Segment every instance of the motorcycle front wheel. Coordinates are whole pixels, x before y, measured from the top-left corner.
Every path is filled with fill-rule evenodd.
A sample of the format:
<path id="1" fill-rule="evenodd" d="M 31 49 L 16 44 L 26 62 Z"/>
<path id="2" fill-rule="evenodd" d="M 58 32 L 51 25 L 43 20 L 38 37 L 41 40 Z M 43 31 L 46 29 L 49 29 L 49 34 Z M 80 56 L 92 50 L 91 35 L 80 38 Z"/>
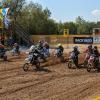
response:
<path id="1" fill-rule="evenodd" d="M 90 72 L 91 72 L 92 68 L 92 66 L 93 65 L 89 64 L 87 66 L 87 71 Z"/>
<path id="2" fill-rule="evenodd" d="M 27 72 L 29 68 L 29 64 L 27 63 L 26 62 L 23 66 L 23 70 L 26 72 Z"/>
<path id="3" fill-rule="evenodd" d="M 72 67 L 72 62 L 70 60 L 68 63 L 68 68 L 71 69 Z"/>

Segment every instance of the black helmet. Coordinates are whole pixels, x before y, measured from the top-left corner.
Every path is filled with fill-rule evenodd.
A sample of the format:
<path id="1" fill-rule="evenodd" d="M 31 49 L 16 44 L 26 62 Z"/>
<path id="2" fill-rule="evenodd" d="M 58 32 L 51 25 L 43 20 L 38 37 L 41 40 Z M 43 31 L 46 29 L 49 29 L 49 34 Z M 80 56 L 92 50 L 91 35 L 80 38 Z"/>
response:
<path id="1" fill-rule="evenodd" d="M 94 49 L 97 49 L 97 46 L 94 46 Z"/>
<path id="2" fill-rule="evenodd" d="M 92 45 L 89 45 L 88 48 L 91 49 L 92 47 Z"/>
<path id="3" fill-rule="evenodd" d="M 78 46 L 74 46 L 73 49 L 76 50 L 78 49 Z"/>

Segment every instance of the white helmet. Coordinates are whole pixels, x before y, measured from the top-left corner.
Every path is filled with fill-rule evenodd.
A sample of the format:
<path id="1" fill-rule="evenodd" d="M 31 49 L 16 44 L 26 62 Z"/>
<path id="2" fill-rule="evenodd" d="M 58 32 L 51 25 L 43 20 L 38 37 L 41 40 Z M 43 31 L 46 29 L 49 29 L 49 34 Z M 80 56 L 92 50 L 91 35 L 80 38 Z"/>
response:
<path id="1" fill-rule="evenodd" d="M 34 51 L 35 50 L 35 46 L 33 44 L 30 48 L 30 51 Z"/>
<path id="2" fill-rule="evenodd" d="M 60 42 L 57 46 L 60 47 L 58 46 L 62 46 L 62 44 Z"/>

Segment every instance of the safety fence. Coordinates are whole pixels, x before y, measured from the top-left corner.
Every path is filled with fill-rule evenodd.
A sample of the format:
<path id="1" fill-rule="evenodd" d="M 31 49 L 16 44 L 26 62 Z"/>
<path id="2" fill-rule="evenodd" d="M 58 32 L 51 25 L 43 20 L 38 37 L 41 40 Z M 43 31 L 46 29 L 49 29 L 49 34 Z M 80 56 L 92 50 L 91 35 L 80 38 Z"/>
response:
<path id="1" fill-rule="evenodd" d="M 40 40 L 44 40 L 52 44 L 63 43 L 64 44 L 68 43 L 66 44 L 73 44 L 74 43 L 74 39 L 77 38 L 81 38 L 79 39 L 84 38 L 93 38 L 93 36 L 94 35 L 65 35 L 67 36 L 61 35 L 32 35 L 31 37 L 34 41 L 38 42 Z M 95 35 L 95 40 L 100 41 L 96 39 L 98 38 L 99 39 L 97 35 L 96 37 Z M 80 44 L 80 43 L 79 42 L 79 44 Z M 93 39 L 93 40 L 94 40 L 94 39 Z"/>

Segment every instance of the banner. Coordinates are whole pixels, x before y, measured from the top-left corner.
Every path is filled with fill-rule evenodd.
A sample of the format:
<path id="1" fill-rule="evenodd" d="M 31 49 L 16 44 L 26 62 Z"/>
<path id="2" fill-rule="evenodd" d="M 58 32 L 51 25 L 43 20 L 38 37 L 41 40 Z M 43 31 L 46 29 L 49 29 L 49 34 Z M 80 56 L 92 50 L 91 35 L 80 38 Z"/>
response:
<path id="1" fill-rule="evenodd" d="M 74 43 L 77 44 L 93 44 L 93 38 L 91 37 L 74 37 Z"/>
<path id="2" fill-rule="evenodd" d="M 93 40 L 94 43 L 100 43 L 100 37 L 94 37 Z"/>

